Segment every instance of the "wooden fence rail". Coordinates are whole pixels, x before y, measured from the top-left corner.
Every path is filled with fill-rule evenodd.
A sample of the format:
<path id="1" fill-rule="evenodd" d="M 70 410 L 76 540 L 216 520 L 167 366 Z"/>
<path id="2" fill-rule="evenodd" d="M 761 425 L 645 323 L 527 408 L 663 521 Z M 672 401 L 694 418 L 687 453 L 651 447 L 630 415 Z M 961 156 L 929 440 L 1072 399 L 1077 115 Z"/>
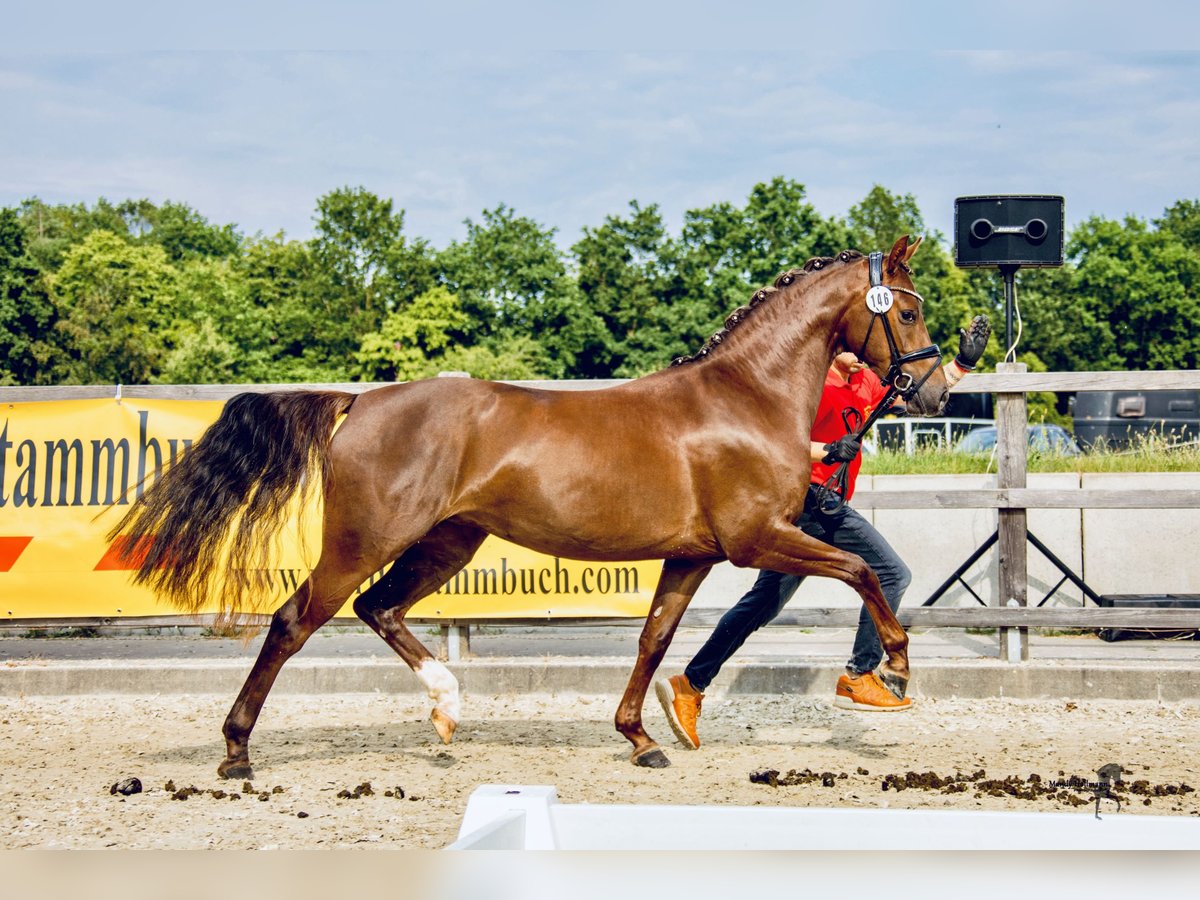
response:
<path id="1" fill-rule="evenodd" d="M 1069 392 L 1115 390 L 1143 391 L 1152 390 L 1200 390 L 1200 372 L 1192 370 L 1121 372 L 1027 372 L 1020 365 L 1016 370 L 969 374 L 952 389 L 953 393 L 994 393 Z M 226 400 L 239 393 L 287 390 L 337 390 L 360 393 L 391 383 L 283 383 L 279 384 L 143 385 L 0 386 L 0 403 L 111 398 L 117 396 L 178 400 Z M 598 379 L 593 380 L 515 381 L 509 383 L 557 389 L 596 389 L 624 383 L 627 379 Z"/>
<path id="2" fill-rule="evenodd" d="M 1133 491 L 1094 489 L 1066 490 L 1056 489 L 998 488 L 994 489 L 933 490 L 876 490 L 855 492 L 853 504 L 858 509 L 1127 509 L 1200 508 L 1200 491 L 1163 489 Z"/>

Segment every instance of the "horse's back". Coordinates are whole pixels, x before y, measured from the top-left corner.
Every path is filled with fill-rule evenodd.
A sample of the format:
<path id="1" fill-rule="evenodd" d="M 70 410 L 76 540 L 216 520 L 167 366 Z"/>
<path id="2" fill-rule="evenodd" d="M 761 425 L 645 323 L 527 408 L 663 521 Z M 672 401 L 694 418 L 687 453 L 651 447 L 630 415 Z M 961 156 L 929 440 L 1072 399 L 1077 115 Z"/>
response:
<path id="1" fill-rule="evenodd" d="M 544 388 L 462 377 L 438 377 L 377 388 L 359 395 L 350 412 L 350 419 L 372 428 L 404 428 L 418 422 L 431 433 L 422 437 L 441 437 L 437 425 L 444 422 L 452 434 L 467 437 L 472 430 L 495 424 L 520 431 L 538 432 L 555 423 L 565 431 L 618 427 L 622 421 L 638 427 L 648 419 L 655 419 L 668 404 L 661 403 L 660 392 L 653 389 L 656 379 L 650 376 L 613 387 L 581 390 Z"/>

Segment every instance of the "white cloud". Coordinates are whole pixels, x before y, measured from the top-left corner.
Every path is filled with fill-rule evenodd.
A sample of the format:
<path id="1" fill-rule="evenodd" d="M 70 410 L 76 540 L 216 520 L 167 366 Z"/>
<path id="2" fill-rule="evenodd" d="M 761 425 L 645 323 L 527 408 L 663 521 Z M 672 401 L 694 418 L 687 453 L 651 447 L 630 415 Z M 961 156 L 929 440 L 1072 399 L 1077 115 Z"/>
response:
<path id="1" fill-rule="evenodd" d="M 761 50 L 637 52 L 418 52 L 403 47 L 391 53 L 181 53 L 0 57 L 0 206 L 37 194 L 54 203 L 143 196 L 187 202 L 215 222 L 235 222 L 244 230 L 309 235 L 316 198 L 335 187 L 361 184 L 407 210 L 407 231 L 441 246 L 464 235 L 462 220 L 504 203 L 558 232 L 565 245 L 609 215 L 623 215 L 630 200 L 659 205 L 675 226 L 685 210 L 724 200 L 741 204 L 754 183 L 782 175 L 806 184 L 811 200 L 826 215 L 842 215 L 875 184 L 916 196 L 930 226 L 949 232 L 954 196 L 972 192 L 1053 192 L 1066 194 L 1069 219 L 1086 214 L 1155 216 L 1176 199 L 1200 197 L 1200 54 L 1041 52 L 833 52 L 822 39 L 835 25 L 823 23 L 803 34 L 780 32 Z"/>

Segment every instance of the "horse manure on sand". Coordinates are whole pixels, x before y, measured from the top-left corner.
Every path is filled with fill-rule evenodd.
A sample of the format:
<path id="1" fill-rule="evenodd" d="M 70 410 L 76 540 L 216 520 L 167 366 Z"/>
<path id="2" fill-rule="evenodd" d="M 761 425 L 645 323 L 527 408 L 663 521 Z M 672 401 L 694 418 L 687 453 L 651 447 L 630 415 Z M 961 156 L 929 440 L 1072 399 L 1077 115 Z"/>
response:
<path id="1" fill-rule="evenodd" d="M 1003 778 L 988 778 L 985 769 L 979 769 L 968 775 L 961 773 L 943 776 L 931 771 L 886 775 L 877 783 L 881 792 L 915 790 L 948 795 L 970 793 L 977 799 L 987 796 L 1035 801 L 1043 798 L 1071 806 L 1085 805 L 1094 801 L 1094 794 L 1089 791 L 1089 781 L 1076 777 L 1064 779 L 1062 772 L 1055 778 L 1048 778 L 1036 773 L 1024 777 L 1009 775 Z M 791 769 L 785 775 L 774 769 L 754 771 L 749 776 L 750 783 L 767 785 L 773 788 L 818 785 L 828 788 L 850 778 L 847 773 L 815 772 L 807 768 L 803 770 Z M 1194 788 L 1185 782 L 1153 784 L 1146 778 L 1133 781 L 1117 781 L 1110 786 L 1111 796 L 1125 803 L 1138 796 L 1144 806 L 1150 806 L 1154 798 L 1178 797 L 1194 792 Z M 855 774 L 862 776 L 870 774 L 860 766 Z"/>

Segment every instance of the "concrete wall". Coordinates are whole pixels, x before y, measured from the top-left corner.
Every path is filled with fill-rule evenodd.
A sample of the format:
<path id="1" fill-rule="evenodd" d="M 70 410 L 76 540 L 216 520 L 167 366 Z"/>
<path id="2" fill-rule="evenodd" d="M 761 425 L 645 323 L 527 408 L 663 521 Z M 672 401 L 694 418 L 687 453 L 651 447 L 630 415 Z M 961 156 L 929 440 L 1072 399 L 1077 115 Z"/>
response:
<path id="1" fill-rule="evenodd" d="M 1121 509 L 1045 509 L 1029 511 L 1029 530 L 1099 594 L 1200 593 L 1200 509 L 1139 510 Z M 913 570 L 913 582 L 906 595 L 905 605 L 920 605 L 998 527 L 996 510 L 862 510 Z M 1027 486 L 1035 489 L 1195 490 L 1200 505 L 1200 473 L 1029 474 Z M 857 491 L 952 490 L 996 488 L 996 475 L 945 475 L 941 476 L 870 476 L 859 478 Z M 715 567 L 693 600 L 693 607 L 728 608 L 751 586 L 757 573 L 725 563 Z M 810 578 L 803 585 L 792 602 L 812 606 L 858 606 L 859 596 L 842 584 L 829 579 Z M 1028 543 L 1029 603 L 1036 606 L 1063 576 L 1033 545 Z M 993 546 L 963 577 L 988 604 L 994 604 L 998 580 L 997 548 Z M 1050 606 L 1081 603 L 1082 593 L 1068 581 L 1045 604 Z M 974 605 L 976 600 L 957 582 L 939 601 L 937 605 Z"/>
<path id="2" fill-rule="evenodd" d="M 1200 509 L 1094 509 L 1082 511 L 1085 579 L 1099 594 L 1200 593 Z M 1114 473 L 1083 474 L 1083 488 L 1110 490 L 1195 490 L 1200 503 L 1200 473 L 1147 473 L 1134 476 Z"/>

